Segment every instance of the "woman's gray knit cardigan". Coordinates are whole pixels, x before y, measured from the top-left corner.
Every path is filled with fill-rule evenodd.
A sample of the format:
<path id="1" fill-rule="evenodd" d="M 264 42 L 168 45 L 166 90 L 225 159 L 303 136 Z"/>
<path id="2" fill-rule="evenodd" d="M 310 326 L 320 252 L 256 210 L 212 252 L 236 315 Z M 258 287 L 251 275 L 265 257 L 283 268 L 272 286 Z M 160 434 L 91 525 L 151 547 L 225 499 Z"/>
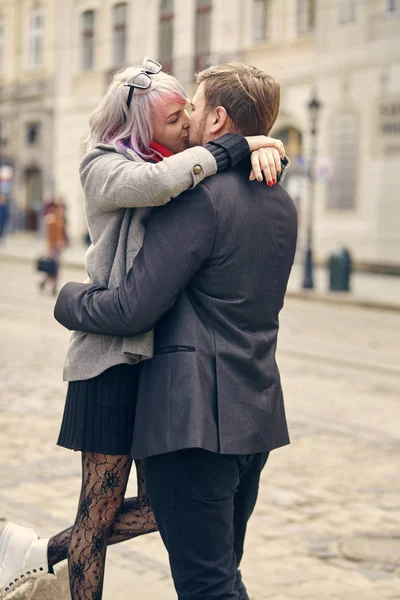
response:
<path id="1" fill-rule="evenodd" d="M 206 177 L 215 174 L 217 169 L 226 168 L 249 155 L 249 148 L 245 138 L 236 134 L 228 134 L 203 147 L 195 147 L 156 163 L 145 163 L 133 150 L 123 154 L 116 151 L 112 146 L 99 145 L 83 157 L 80 167 L 80 173 L 84 194 L 85 211 L 88 229 L 92 243 L 86 254 L 85 260 L 87 272 L 93 283 L 106 287 L 117 287 L 131 266 L 143 243 L 146 222 L 153 207 L 164 204 L 184 191 L 195 186 Z M 127 338 L 73 332 L 68 349 L 64 369 L 64 380 L 71 381 L 92 378 L 114 365 L 124 363 L 133 364 L 143 359 L 150 359 L 153 354 L 153 332 Z"/>

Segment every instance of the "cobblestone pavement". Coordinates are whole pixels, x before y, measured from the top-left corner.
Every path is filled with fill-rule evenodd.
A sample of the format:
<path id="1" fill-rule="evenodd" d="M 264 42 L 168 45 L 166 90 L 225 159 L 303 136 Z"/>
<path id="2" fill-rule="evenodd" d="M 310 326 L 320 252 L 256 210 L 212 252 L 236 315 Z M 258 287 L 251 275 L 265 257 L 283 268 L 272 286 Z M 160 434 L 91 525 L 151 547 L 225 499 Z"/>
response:
<path id="1" fill-rule="evenodd" d="M 258 505 L 249 527 L 243 572 L 252 600 L 334 599 L 339 600 L 400 600 L 400 377 L 399 350 L 400 314 L 317 304 L 291 299 L 283 310 L 280 340 L 280 363 L 292 440 L 291 446 L 273 452 L 263 474 Z M 43 535 L 50 535 L 73 522 L 80 482 L 79 455 L 55 446 L 65 396 L 65 384 L 61 382 L 61 371 L 68 335 L 52 318 L 53 299 L 38 294 L 35 274 L 30 266 L 0 262 L 0 515 L 35 528 Z M 175 596 L 170 577 L 166 553 L 157 533 L 109 548 L 104 599 L 172 600 Z M 64 280 L 83 278 L 82 270 L 69 270 L 63 273 Z M 135 484 L 132 480 L 130 492 L 134 494 Z"/>

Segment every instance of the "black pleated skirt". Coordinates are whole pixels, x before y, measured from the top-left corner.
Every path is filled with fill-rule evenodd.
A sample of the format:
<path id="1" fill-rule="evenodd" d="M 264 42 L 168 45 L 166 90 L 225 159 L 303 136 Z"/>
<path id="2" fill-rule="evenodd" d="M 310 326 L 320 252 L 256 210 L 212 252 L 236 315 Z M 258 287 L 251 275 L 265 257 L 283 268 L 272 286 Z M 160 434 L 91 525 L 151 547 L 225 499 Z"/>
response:
<path id="1" fill-rule="evenodd" d="M 62 424 L 57 445 L 75 450 L 105 454 L 120 455 L 129 455 L 131 450 L 137 395 L 140 365 L 134 365 L 120 364 L 108 369 L 96 377 L 86 380 L 69 382 Z"/>

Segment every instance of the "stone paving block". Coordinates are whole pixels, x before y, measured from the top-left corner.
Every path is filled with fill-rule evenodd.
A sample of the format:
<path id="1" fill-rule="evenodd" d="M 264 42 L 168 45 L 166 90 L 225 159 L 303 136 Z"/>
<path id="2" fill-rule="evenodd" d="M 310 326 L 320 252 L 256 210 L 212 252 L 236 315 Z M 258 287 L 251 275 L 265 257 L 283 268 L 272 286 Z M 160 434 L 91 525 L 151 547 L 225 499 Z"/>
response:
<path id="1" fill-rule="evenodd" d="M 329 600 L 347 600 L 348 598 L 352 600 L 389 600 L 388 596 L 377 596 L 376 591 L 365 591 L 361 593 L 352 591 L 350 596 L 344 591 L 339 595 L 328 595 Z"/>
<path id="2" fill-rule="evenodd" d="M 41 490 L 37 486 L 30 490 L 30 494 L 26 487 L 26 486 L 22 484 L 16 486 L 12 487 L 6 488 L 2 491 L 2 496 L 3 500 L 11 506 L 12 504 L 25 503 L 29 497 L 30 505 L 35 505 L 39 506 L 44 504 L 41 498 Z"/>
<path id="3" fill-rule="evenodd" d="M 297 492 L 297 491 L 279 488 L 273 489 L 270 494 L 270 499 L 271 503 L 285 508 L 296 507 L 307 505 L 308 501 L 306 496 Z"/>
<path id="4" fill-rule="evenodd" d="M 152 572 L 147 570 L 140 574 L 134 567 L 120 566 L 112 562 L 112 576 L 109 575 L 107 567 L 104 584 L 104 598 L 114 598 L 120 600 L 132 600 L 132 598 L 136 598 L 152 600 L 176 600 L 176 594 L 171 577 L 165 577 L 161 578 Z"/>
<path id="5" fill-rule="evenodd" d="M 274 541 L 268 541 L 263 544 L 259 542 L 256 545 L 254 551 L 257 556 L 257 560 L 273 559 L 272 560 L 279 558 L 283 559 L 296 553 L 300 551 L 297 544 L 293 544 L 291 548 L 286 541 L 272 540 Z"/>
<path id="6" fill-rule="evenodd" d="M 326 579 L 320 580 L 316 580 L 304 582 L 300 582 L 294 586 L 294 585 L 287 586 L 286 591 L 297 599 L 318 600 L 329 598 L 336 595 L 345 600 L 353 600 L 356 594 L 364 595 L 373 591 L 371 587 L 368 589 L 366 585 L 361 586 L 361 591 L 359 585 L 353 581 L 334 580 Z"/>
<path id="7" fill-rule="evenodd" d="M 294 600 L 294 598 L 293 596 L 279 595 L 268 596 L 268 600 Z"/>

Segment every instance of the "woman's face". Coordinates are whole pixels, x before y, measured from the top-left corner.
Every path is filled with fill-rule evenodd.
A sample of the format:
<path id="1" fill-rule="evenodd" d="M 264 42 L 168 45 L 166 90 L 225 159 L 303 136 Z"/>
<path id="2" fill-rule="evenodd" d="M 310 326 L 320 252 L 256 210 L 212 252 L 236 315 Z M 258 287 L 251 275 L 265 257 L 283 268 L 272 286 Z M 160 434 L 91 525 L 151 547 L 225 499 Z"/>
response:
<path id="1" fill-rule="evenodd" d="M 168 103 L 166 106 L 166 119 L 164 123 L 157 114 L 155 117 L 153 127 L 153 137 L 154 141 L 164 146 L 174 153 L 182 152 L 188 145 L 188 131 L 190 124 L 190 119 L 184 105 L 176 103 Z"/>

